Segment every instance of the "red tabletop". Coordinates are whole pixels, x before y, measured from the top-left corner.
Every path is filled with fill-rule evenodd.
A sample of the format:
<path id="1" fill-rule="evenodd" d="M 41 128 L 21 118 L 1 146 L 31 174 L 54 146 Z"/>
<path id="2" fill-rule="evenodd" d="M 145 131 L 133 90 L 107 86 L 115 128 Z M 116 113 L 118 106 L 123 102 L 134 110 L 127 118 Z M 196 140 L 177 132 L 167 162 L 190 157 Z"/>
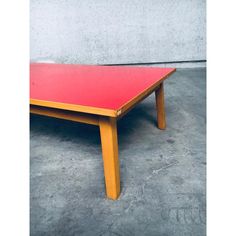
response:
<path id="1" fill-rule="evenodd" d="M 78 105 L 116 110 L 146 90 L 154 84 L 161 80 L 176 70 L 172 68 L 143 67 L 109 66 L 101 66 L 79 65 L 35 63 L 30 65 L 30 98 L 32 99 Z"/>

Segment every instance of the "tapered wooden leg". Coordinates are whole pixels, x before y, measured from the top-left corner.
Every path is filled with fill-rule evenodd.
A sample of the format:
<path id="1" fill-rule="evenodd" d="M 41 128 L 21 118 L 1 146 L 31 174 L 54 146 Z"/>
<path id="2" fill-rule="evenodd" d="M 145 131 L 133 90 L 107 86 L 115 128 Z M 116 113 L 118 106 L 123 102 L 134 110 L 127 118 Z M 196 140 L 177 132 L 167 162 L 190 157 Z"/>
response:
<path id="1" fill-rule="evenodd" d="M 157 118 L 157 125 L 159 129 L 165 129 L 166 127 L 165 109 L 164 102 L 164 83 L 162 82 L 159 87 L 155 92 L 156 102 Z"/>
<path id="2" fill-rule="evenodd" d="M 99 120 L 100 134 L 101 138 L 102 152 L 103 156 L 104 170 L 106 189 L 107 197 L 112 199 L 114 200 L 118 198 L 120 193 L 120 178 L 118 152 L 117 128 L 116 123 L 116 119 L 114 118 L 109 117 L 101 116 Z"/>

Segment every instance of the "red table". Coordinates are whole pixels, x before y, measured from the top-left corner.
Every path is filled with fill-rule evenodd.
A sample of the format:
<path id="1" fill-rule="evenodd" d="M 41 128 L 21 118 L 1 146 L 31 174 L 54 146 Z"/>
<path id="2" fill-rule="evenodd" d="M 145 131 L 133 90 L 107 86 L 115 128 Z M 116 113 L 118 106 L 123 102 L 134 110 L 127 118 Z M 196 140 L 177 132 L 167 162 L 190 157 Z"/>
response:
<path id="1" fill-rule="evenodd" d="M 125 114 L 138 103 L 155 91 L 156 98 L 157 118 L 157 124 L 159 129 L 165 129 L 166 125 L 165 118 L 163 81 L 176 70 L 172 68 L 142 67 L 106 66 L 74 65 L 63 64 L 34 63 L 30 65 L 30 112 L 36 114 L 48 116 L 80 122 L 99 126 L 101 139 L 104 167 L 104 171 L 107 196 L 112 199 L 117 199 L 120 193 L 119 161 L 118 156 L 117 125 L 117 120 Z"/>

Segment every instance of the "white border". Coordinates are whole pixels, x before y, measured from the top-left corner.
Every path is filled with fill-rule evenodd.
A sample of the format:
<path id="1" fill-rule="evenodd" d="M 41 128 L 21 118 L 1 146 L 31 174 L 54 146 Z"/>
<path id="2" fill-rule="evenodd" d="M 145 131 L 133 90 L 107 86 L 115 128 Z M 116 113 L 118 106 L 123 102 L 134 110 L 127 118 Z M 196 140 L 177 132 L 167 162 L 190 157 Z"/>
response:
<path id="1" fill-rule="evenodd" d="M 0 235 L 7 235 L 22 236 L 29 235 L 29 136 L 28 101 L 28 80 L 29 76 L 28 72 L 29 50 L 29 1 L 15 1 L 9 0 L 7 1 L 0 1 L 0 26 L 1 32 L 0 53 L 0 70 L 1 80 L 0 105 L 1 109 L 0 132 L 1 136 L 0 151 L 0 182 L 1 189 L 0 210 Z"/>
<path id="2" fill-rule="evenodd" d="M 208 31 L 207 38 L 207 58 L 208 62 L 207 85 L 207 158 L 208 162 L 207 167 L 207 233 L 208 236 L 236 235 L 236 218 L 235 214 L 236 208 L 236 87 L 235 83 L 236 79 L 235 72 L 236 64 L 235 60 L 236 46 L 236 39 L 235 26 L 236 18 L 234 1 L 220 1 L 208 0 L 207 9 L 207 27 Z"/>

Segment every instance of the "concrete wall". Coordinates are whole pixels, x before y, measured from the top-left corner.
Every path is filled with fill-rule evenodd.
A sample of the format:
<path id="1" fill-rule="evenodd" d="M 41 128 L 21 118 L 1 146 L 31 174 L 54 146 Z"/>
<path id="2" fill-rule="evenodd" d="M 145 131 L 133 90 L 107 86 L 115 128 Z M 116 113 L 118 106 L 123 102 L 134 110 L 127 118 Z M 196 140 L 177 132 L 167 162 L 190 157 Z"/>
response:
<path id="1" fill-rule="evenodd" d="M 30 18 L 31 60 L 36 60 L 41 58 L 55 60 L 59 62 L 70 63 L 106 64 L 139 63 L 181 61 L 206 60 L 205 47 L 206 43 L 205 26 L 206 17 L 205 12 L 205 0 L 92 0 L 31 0 L 30 13 Z"/>

